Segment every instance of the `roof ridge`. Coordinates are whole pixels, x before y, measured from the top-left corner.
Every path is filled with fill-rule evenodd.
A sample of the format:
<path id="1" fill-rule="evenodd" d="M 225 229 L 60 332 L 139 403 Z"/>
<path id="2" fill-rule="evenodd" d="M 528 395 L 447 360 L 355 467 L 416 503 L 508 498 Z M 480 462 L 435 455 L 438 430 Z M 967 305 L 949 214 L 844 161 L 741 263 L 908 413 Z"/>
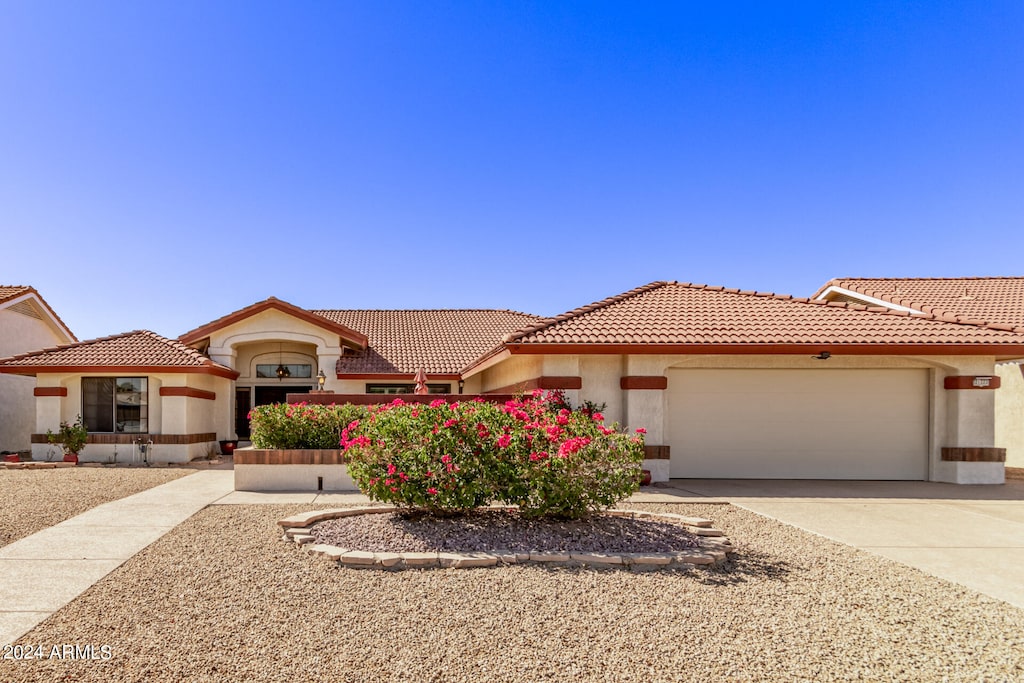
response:
<path id="1" fill-rule="evenodd" d="M 542 318 L 534 325 L 528 326 L 504 335 L 501 340 L 504 345 L 527 335 L 534 333 L 556 324 L 609 306 L 671 284 L 678 284 L 674 281 L 667 281 L 659 280 L 647 284 L 566 312 L 553 317 Z"/>
<path id="2" fill-rule="evenodd" d="M 336 312 L 486 312 L 509 313 L 534 317 L 541 318 L 542 316 L 512 309 L 496 308 L 355 308 L 323 309 L 316 308 L 307 310 L 313 313 Z"/>

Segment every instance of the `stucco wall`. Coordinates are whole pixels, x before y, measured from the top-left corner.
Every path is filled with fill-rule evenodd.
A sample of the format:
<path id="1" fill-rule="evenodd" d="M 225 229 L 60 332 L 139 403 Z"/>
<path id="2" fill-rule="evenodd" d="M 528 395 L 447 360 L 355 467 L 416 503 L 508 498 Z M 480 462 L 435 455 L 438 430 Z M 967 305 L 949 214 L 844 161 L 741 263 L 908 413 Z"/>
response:
<path id="1" fill-rule="evenodd" d="M 0 450 L 20 451 L 30 449 L 30 439 L 36 420 L 36 409 L 33 393 L 35 378 L 4 374 L 0 377 Z M 27 299 L 43 319 L 39 319 L 5 308 L 0 310 L 0 358 L 37 350 L 69 341 L 65 334 L 54 327 L 32 300 Z"/>
<path id="2" fill-rule="evenodd" d="M 1015 363 L 1004 363 L 996 366 L 996 373 L 1001 381 L 1001 387 L 995 391 L 995 444 L 1007 449 L 1006 467 L 1024 468 L 1024 375 L 1022 371 L 1023 365 Z"/>

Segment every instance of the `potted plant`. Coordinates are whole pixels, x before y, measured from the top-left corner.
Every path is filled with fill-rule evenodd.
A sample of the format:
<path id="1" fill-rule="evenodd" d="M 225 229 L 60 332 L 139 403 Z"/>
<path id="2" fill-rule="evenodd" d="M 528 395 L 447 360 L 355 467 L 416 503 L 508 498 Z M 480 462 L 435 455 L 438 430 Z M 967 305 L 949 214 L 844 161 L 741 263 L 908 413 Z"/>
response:
<path id="1" fill-rule="evenodd" d="M 78 454 L 85 445 L 88 438 L 88 433 L 80 415 L 73 424 L 61 421 L 59 430 L 56 434 L 49 430 L 47 432 L 47 439 L 50 444 L 60 445 L 64 454 L 63 461 L 78 464 Z"/>

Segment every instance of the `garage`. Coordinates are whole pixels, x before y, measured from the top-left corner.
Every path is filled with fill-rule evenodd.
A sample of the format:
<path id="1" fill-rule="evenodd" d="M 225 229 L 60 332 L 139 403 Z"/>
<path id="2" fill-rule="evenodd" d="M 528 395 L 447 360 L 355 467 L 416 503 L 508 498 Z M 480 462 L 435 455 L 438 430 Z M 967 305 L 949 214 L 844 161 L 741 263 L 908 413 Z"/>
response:
<path id="1" fill-rule="evenodd" d="M 674 478 L 753 478 L 927 480 L 929 407 L 928 370 L 918 369 L 670 369 L 668 375 L 666 432 L 670 451 L 670 476 Z"/>

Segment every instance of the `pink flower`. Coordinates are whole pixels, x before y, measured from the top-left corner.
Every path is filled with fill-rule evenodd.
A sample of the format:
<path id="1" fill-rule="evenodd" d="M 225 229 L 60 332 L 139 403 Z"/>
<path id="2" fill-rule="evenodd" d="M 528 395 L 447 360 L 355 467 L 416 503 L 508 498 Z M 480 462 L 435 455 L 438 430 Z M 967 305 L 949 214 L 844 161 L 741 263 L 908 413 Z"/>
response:
<path id="1" fill-rule="evenodd" d="M 419 416 L 419 412 L 417 409 L 413 409 L 411 412 L 411 417 L 416 418 L 420 417 Z"/>
<path id="2" fill-rule="evenodd" d="M 390 405 L 393 406 L 401 406 L 405 405 L 405 401 L 400 398 L 397 398 L 392 401 Z"/>
<path id="3" fill-rule="evenodd" d="M 546 430 L 548 436 L 552 439 L 557 439 L 561 435 L 562 431 L 558 426 L 551 425 Z"/>
<path id="4" fill-rule="evenodd" d="M 425 474 L 425 475 L 427 478 L 431 478 L 434 476 L 432 471 L 428 470 L 427 470 Z"/>
<path id="5" fill-rule="evenodd" d="M 560 414 L 559 414 L 556 419 L 557 423 L 560 425 L 564 425 L 568 424 L 569 420 L 567 416 Z"/>
<path id="6" fill-rule="evenodd" d="M 437 408 L 442 406 L 445 405 L 445 401 L 442 399 L 435 399 L 434 401 L 430 402 L 429 407 L 432 408 Z"/>
<path id="7" fill-rule="evenodd" d="M 639 434 L 646 434 L 647 432 L 647 430 L 646 429 L 641 427 L 642 428 L 638 428 L 634 431 Z"/>
<path id="8" fill-rule="evenodd" d="M 497 442 L 498 448 L 506 448 L 511 444 L 512 438 L 510 434 L 504 434 L 498 438 Z"/>
<path id="9" fill-rule="evenodd" d="M 427 489 L 427 494 L 432 495 L 438 495 L 438 491 L 435 487 L 431 487 Z"/>
<path id="10" fill-rule="evenodd" d="M 605 418 L 603 414 L 599 412 L 595 412 L 592 416 L 593 420 L 597 422 L 603 422 Z"/>
<path id="11" fill-rule="evenodd" d="M 457 424 L 457 419 L 453 418 L 449 419 L 444 422 L 444 427 L 449 428 L 447 427 L 451 427 L 456 424 Z"/>
<path id="12" fill-rule="evenodd" d="M 441 461 L 446 464 L 450 463 L 451 461 L 451 456 L 447 454 L 446 454 L 442 456 Z"/>

